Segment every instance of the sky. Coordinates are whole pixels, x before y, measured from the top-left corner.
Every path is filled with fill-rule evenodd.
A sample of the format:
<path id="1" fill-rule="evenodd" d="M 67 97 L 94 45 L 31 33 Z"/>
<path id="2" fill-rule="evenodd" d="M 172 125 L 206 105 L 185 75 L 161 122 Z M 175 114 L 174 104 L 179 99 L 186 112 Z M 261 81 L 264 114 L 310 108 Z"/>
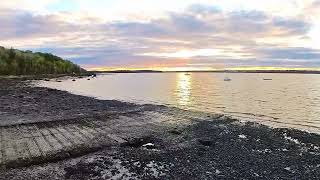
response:
<path id="1" fill-rule="evenodd" d="M 98 0 L 6 0 L 0 2 L 0 46 L 36 51 L 49 52 L 74 62 L 89 70 L 130 69 L 181 70 L 241 69 L 278 68 L 320 68 L 320 0 L 271 0 L 265 1 L 255 0 Z"/>

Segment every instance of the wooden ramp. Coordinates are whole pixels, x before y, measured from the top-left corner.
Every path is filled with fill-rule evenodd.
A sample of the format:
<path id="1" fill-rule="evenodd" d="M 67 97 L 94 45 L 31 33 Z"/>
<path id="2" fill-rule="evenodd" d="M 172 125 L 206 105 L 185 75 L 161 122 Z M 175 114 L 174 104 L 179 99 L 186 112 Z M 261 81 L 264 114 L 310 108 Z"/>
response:
<path id="1" fill-rule="evenodd" d="M 74 119 L 45 122 L 40 122 L 16 125 L 0 126 L 0 168 L 5 168 L 18 167 L 61 160 L 71 157 L 75 157 L 99 150 L 105 147 L 122 144 L 132 137 L 138 137 L 150 132 L 155 131 L 164 132 L 164 130 L 173 126 L 187 124 L 191 123 L 192 120 L 200 118 L 203 119 L 207 118 L 206 114 L 192 113 L 189 111 L 178 110 L 176 111 L 171 110 L 167 111 L 144 111 L 120 113 L 112 116 L 90 117 L 80 119 Z"/>
<path id="2" fill-rule="evenodd" d="M 108 128 L 108 123 L 104 123 L 100 121 L 84 121 L 86 120 L 76 121 L 72 120 L 72 122 L 65 121 L 59 122 L 43 122 L 21 125 L 17 125 L 2 127 L 0 127 L 0 166 L 3 168 L 24 166 L 27 165 L 59 160 L 74 156 L 78 156 L 88 152 L 94 151 L 104 147 L 119 143 L 125 142 L 126 141 L 116 134 L 112 134 L 112 129 Z"/>

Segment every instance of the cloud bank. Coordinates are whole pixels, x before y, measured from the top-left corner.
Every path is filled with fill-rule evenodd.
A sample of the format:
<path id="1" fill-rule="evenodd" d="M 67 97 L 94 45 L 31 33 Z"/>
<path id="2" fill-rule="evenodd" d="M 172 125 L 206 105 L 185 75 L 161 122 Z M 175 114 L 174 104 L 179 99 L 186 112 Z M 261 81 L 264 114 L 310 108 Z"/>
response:
<path id="1" fill-rule="evenodd" d="M 216 68 L 252 66 L 319 67 L 320 53 L 320 44 L 314 43 L 316 38 L 309 33 L 315 30 L 317 25 L 314 20 L 318 13 L 315 9 L 320 6 L 320 1 L 313 1 L 304 5 L 301 11 L 293 16 L 274 14 L 267 11 L 239 9 L 226 10 L 219 6 L 204 4 L 192 4 L 180 11 L 166 11 L 160 16 L 132 20 L 107 20 L 102 17 L 93 15 L 89 12 L 69 11 L 61 11 L 41 13 L 37 13 L 31 10 L 14 8 L 9 4 L 0 4 L 0 45 L 18 48 L 50 52 L 71 60 L 88 68 L 103 67 L 138 67 L 142 68 L 159 67 L 198 67 Z M 46 1 L 47 5 L 55 1 Z"/>

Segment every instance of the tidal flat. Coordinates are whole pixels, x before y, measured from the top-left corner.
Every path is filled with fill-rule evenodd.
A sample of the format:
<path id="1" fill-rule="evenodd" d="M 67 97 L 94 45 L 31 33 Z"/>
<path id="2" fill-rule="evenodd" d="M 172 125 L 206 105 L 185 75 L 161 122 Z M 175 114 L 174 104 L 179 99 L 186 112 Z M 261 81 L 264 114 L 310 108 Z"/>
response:
<path id="1" fill-rule="evenodd" d="M 281 128 L 273 128 L 256 123 L 237 120 L 222 114 L 207 113 L 151 104 L 140 105 L 112 100 L 100 100 L 89 97 L 76 95 L 63 91 L 42 87 L 34 87 L 30 81 L 18 79 L 0 79 L 0 179 L 320 179 L 320 135 L 293 129 Z"/>

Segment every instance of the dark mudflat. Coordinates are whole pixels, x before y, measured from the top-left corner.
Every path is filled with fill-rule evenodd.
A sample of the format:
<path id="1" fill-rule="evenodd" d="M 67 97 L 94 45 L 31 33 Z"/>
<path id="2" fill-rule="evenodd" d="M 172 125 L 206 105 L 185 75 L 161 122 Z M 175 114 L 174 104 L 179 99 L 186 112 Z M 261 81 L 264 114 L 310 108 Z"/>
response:
<path id="1" fill-rule="evenodd" d="M 104 101 L 82 96 L 73 95 L 66 92 L 30 86 L 25 81 L 8 80 L 0 80 L 0 110 L 1 152 L 0 160 L 1 164 L 0 179 L 149 179 L 320 179 L 320 136 L 297 130 L 287 129 L 276 129 L 253 123 L 243 123 L 222 115 L 210 114 L 182 110 L 163 106 L 147 105 L 138 105 L 115 101 Z M 27 145 L 34 142 L 36 148 Z"/>

